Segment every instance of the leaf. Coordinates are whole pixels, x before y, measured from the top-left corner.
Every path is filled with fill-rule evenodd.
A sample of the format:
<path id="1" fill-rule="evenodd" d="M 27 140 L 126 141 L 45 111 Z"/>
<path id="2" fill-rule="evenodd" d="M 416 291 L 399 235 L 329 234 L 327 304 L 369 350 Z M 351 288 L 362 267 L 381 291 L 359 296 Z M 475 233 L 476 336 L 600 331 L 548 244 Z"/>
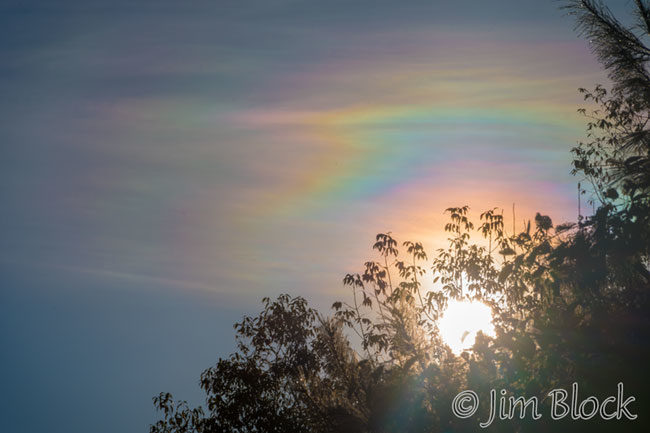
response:
<path id="1" fill-rule="evenodd" d="M 605 196 L 605 197 L 612 200 L 616 200 L 619 196 L 617 191 L 613 188 L 610 188 L 606 191 Z"/>
<path id="2" fill-rule="evenodd" d="M 508 277 L 511 273 L 512 271 L 512 267 L 513 267 L 511 263 L 507 263 L 509 264 L 504 265 L 500 272 L 498 276 L 498 279 L 499 283 L 503 283 Z"/>

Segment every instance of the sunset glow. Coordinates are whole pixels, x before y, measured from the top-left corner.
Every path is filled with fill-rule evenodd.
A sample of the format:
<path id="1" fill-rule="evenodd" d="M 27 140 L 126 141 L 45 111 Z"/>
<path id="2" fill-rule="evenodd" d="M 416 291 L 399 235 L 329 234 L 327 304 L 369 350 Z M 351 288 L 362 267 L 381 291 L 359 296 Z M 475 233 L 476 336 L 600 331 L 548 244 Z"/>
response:
<path id="1" fill-rule="evenodd" d="M 465 350 L 469 349 L 474 345 L 476 336 L 479 331 L 488 336 L 494 336 L 495 334 L 492 322 L 492 313 L 489 307 L 482 303 L 475 301 L 465 301 L 451 300 L 448 305 L 439 324 L 440 333 L 444 341 L 451 349 L 456 354 L 460 354 Z"/>

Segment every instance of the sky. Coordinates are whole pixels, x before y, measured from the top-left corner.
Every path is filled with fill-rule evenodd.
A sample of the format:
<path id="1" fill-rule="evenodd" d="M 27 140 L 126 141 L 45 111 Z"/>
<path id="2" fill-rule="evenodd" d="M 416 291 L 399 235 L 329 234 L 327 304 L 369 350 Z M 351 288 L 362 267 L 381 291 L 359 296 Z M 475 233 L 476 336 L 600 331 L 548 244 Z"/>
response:
<path id="1" fill-rule="evenodd" d="M 303 296 L 323 310 L 347 294 L 341 278 L 370 258 L 375 233 L 391 231 L 399 240 L 421 240 L 429 250 L 443 245 L 444 208 L 467 204 L 475 211 L 516 206 L 516 225 L 540 211 L 559 223 L 577 218 L 576 179 L 570 175 L 570 148 L 584 136 L 584 121 L 575 113 L 583 101 L 576 89 L 607 81 L 585 42 L 573 32 L 573 23 L 556 1 L 522 0 L 484 1 L 286 0 L 28 1 L 4 0 L 0 6 L 0 226 L 3 241 L 0 250 L 0 430 L 15 432 L 141 432 L 156 419 L 150 398 L 163 390 L 196 404 L 203 400 L 197 384 L 200 372 L 234 349 L 232 323 L 259 310 L 261 297 L 287 293 Z"/>

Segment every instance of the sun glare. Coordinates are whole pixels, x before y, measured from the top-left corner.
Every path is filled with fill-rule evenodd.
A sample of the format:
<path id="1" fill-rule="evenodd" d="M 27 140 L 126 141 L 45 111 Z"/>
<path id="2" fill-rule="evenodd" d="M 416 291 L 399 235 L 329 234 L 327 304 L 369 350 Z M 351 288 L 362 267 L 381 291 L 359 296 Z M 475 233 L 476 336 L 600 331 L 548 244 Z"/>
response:
<path id="1" fill-rule="evenodd" d="M 474 344 L 476 336 L 479 330 L 486 335 L 491 336 L 495 336 L 491 310 L 488 306 L 480 302 L 460 301 L 453 300 L 448 303 L 448 307 L 444 312 L 439 324 L 440 334 L 445 342 L 455 354 L 460 354 L 465 350 L 471 348 Z"/>

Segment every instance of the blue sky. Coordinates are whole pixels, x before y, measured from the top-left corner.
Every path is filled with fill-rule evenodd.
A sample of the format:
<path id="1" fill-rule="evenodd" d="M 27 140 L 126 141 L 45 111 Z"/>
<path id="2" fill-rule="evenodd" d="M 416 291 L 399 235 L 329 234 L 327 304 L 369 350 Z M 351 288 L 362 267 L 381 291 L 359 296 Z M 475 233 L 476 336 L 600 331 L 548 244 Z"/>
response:
<path id="1" fill-rule="evenodd" d="M 0 5 L 0 166 L 3 245 L 0 251 L 0 329 L 3 432 L 143 432 L 154 418 L 150 397 L 164 390 L 199 404 L 198 374 L 233 349 L 233 322 L 258 310 L 260 298 L 286 292 L 303 295 L 323 309 L 345 294 L 340 278 L 366 260 L 374 233 L 387 230 L 438 245 L 442 210 L 449 205 L 468 204 L 475 208 L 510 205 L 514 200 L 524 216 L 540 210 L 559 220 L 575 218 L 575 181 L 569 174 L 569 150 L 582 135 L 583 122 L 574 114 L 580 103 L 576 88 L 606 81 L 587 45 L 572 32 L 573 22 L 551 1 L 244 1 L 6 1 Z"/>

